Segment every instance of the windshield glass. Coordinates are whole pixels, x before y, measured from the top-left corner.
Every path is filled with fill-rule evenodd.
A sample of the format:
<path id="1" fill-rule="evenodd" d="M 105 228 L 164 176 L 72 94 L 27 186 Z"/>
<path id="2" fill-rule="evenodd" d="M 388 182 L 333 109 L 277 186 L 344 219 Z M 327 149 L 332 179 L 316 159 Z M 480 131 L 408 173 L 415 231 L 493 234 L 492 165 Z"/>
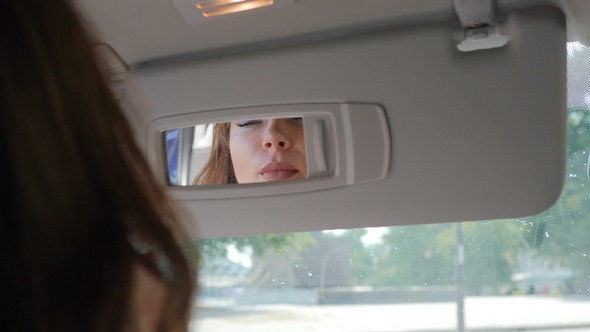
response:
<path id="1" fill-rule="evenodd" d="M 588 112 L 590 101 L 590 50 L 577 43 L 568 43 L 568 145 L 567 168 L 562 195 L 552 208 L 535 216 L 516 219 L 328 231 L 307 233 L 275 234 L 243 238 L 206 239 L 198 242 L 202 256 L 199 279 L 200 294 L 194 302 L 195 315 L 190 327 L 194 331 L 484 331 L 590 330 L 590 181 L 587 175 L 588 153 L 590 149 L 590 116 Z"/>

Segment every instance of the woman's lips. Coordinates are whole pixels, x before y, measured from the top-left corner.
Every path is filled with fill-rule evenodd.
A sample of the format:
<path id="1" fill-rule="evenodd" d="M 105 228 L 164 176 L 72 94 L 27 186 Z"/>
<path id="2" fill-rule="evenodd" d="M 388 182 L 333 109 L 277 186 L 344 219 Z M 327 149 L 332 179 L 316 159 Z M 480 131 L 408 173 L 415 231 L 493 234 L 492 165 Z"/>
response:
<path id="1" fill-rule="evenodd" d="M 286 162 L 271 162 L 263 167 L 260 172 L 260 175 L 267 181 L 271 181 L 286 180 L 292 177 L 300 171 L 292 165 Z"/>

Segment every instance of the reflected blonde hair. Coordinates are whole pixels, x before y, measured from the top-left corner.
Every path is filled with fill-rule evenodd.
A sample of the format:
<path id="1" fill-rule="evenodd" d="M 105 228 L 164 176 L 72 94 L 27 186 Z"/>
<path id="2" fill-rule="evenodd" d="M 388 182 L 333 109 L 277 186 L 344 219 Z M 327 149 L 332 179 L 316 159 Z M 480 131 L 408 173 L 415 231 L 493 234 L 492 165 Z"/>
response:
<path id="1" fill-rule="evenodd" d="M 192 185 L 215 185 L 233 183 L 237 183 L 237 178 L 236 178 L 230 153 L 229 143 L 231 122 L 214 124 L 211 150 L 208 160 L 203 168 L 195 178 Z"/>

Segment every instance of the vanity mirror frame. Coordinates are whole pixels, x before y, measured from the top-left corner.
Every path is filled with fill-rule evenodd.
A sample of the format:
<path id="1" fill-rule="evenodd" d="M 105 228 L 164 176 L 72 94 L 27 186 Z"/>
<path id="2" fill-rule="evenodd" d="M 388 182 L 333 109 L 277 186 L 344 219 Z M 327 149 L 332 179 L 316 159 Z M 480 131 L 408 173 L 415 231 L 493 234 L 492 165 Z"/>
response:
<path id="1" fill-rule="evenodd" d="M 168 185 L 171 192 L 180 199 L 213 199 L 262 196 L 313 191 L 350 185 L 383 179 L 388 175 L 391 158 L 389 127 L 383 108 L 375 104 L 353 103 L 326 103 L 316 104 L 273 105 L 196 112 L 153 120 L 148 127 L 147 138 L 148 157 L 158 178 Z M 229 184 L 223 185 L 173 186 L 169 181 L 165 132 L 174 129 L 202 124 L 226 122 L 263 118 L 290 118 L 299 116 L 303 120 L 308 172 L 308 178 L 268 183 Z"/>

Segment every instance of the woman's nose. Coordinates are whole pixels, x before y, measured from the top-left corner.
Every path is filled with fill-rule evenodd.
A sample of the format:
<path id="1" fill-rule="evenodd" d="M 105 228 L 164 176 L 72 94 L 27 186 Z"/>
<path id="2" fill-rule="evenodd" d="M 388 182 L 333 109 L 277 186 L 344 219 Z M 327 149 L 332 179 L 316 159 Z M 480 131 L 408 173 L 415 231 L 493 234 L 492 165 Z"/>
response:
<path id="1" fill-rule="evenodd" d="M 268 124 L 266 128 L 265 135 L 263 142 L 264 149 L 268 150 L 272 149 L 279 150 L 288 150 L 291 146 L 291 142 L 285 134 L 284 129 L 281 125 L 280 119 L 272 119 L 268 120 Z"/>

